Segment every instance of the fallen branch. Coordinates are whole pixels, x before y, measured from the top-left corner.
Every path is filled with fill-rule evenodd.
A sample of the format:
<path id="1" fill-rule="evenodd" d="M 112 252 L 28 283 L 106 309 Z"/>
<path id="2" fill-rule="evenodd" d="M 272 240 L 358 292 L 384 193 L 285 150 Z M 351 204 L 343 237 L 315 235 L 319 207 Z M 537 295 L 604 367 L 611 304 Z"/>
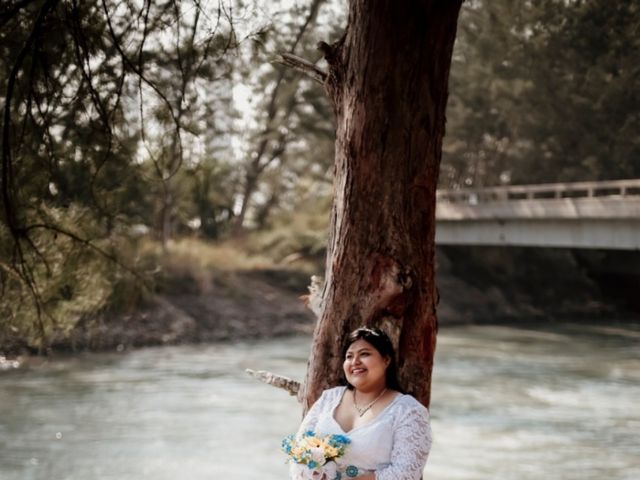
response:
<path id="1" fill-rule="evenodd" d="M 280 53 L 280 59 L 275 62 L 288 66 L 305 74 L 312 79 L 323 85 L 327 77 L 328 73 L 310 61 L 289 53 Z"/>
<path id="2" fill-rule="evenodd" d="M 256 371 L 249 369 L 244 370 L 254 378 L 270 385 L 286 390 L 292 396 L 297 396 L 300 389 L 300 382 L 290 379 L 290 378 L 271 373 L 263 370 Z"/>

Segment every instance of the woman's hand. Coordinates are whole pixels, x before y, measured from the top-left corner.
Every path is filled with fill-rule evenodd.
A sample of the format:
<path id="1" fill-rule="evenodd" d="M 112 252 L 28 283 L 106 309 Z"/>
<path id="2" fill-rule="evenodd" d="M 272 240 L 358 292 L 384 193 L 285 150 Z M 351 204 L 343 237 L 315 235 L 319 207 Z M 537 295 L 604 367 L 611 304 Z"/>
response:
<path id="1" fill-rule="evenodd" d="M 361 475 L 355 478 L 354 480 L 376 480 L 375 473 L 371 472 L 364 475 Z"/>

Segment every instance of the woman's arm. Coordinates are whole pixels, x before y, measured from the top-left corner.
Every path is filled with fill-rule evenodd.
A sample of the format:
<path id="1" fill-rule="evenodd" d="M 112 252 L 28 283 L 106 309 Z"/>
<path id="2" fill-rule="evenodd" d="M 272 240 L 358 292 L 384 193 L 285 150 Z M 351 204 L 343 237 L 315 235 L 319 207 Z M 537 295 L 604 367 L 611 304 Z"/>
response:
<path id="1" fill-rule="evenodd" d="M 330 400 L 326 390 L 325 390 L 312 406 L 303 419 L 296 433 L 296 437 L 300 437 L 304 432 L 311 430 L 315 430 L 317 424 L 320 416 Z M 297 480 L 305 477 L 302 475 L 301 470 L 307 469 L 306 468 L 291 462 L 289 466 L 289 478 L 293 480 Z"/>
<path id="2" fill-rule="evenodd" d="M 394 428 L 393 437 L 393 445 L 391 455 L 391 460 L 389 465 L 376 471 L 373 477 L 369 478 L 365 476 L 361 479 L 357 476 L 358 480 L 420 480 L 422 475 L 432 443 L 432 435 L 428 410 L 421 405 L 415 405 L 401 413 Z"/>
<path id="3" fill-rule="evenodd" d="M 297 431 L 297 436 L 301 435 L 305 432 L 310 430 L 314 430 L 318 422 L 319 417 L 323 410 L 327 401 L 327 391 L 325 390 L 312 406 L 305 416 L 300 425 Z"/>
<path id="4" fill-rule="evenodd" d="M 367 474 L 359 476 L 354 478 L 354 480 L 376 480 L 375 474 L 373 473 L 367 473 Z"/>

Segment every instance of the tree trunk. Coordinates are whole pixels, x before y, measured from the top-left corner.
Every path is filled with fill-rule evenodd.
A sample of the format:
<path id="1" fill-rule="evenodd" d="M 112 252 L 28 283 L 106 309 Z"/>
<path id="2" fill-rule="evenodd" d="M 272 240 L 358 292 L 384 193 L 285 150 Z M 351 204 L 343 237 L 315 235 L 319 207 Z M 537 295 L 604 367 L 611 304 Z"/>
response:
<path id="1" fill-rule="evenodd" d="M 437 329 L 436 307 L 437 293 L 434 277 L 435 194 L 444 132 L 449 70 L 461 0 L 407 0 L 402 2 L 350 0 L 349 25 L 342 39 L 332 46 L 323 45 L 330 70 L 326 85 L 334 104 L 337 124 L 335 171 L 335 196 L 331 222 L 326 274 L 307 376 L 300 395 L 305 411 L 317 398 L 323 389 L 338 384 L 342 374 L 341 344 L 335 341 L 360 325 L 383 326 L 397 346 L 401 385 L 424 404 L 429 406 L 431 376 Z"/>
<path id="2" fill-rule="evenodd" d="M 239 235 L 242 231 L 244 227 L 246 215 L 249 205 L 249 203 L 257 185 L 257 180 L 259 175 L 254 172 L 253 164 L 249 165 L 250 171 L 245 174 L 245 182 L 243 190 L 242 201 L 240 210 L 235 219 L 235 224 L 233 230 L 234 235 Z"/>
<path id="3" fill-rule="evenodd" d="M 282 116 L 281 121 L 287 122 L 297 103 L 296 96 L 299 86 L 299 80 L 295 79 L 295 88 L 289 95 L 289 100 L 285 103 L 286 108 L 281 111 L 281 89 L 285 82 L 285 75 L 286 69 L 281 68 L 277 78 L 266 110 L 267 114 L 266 123 L 259 145 L 255 153 L 255 157 L 248 166 L 246 173 L 241 208 L 235 220 L 234 232 L 237 236 L 243 229 L 247 211 L 258 184 L 259 179 L 268 164 L 283 153 L 286 148 L 286 135 L 281 135 L 275 146 L 271 148 L 269 137 L 278 126 L 274 124 L 280 113 Z M 319 9 L 325 0 L 313 0 L 310 5 L 308 14 L 289 49 L 289 53 L 293 54 L 308 28 L 312 27 L 316 20 Z M 263 163 L 263 157 L 271 150 L 271 158 Z"/>

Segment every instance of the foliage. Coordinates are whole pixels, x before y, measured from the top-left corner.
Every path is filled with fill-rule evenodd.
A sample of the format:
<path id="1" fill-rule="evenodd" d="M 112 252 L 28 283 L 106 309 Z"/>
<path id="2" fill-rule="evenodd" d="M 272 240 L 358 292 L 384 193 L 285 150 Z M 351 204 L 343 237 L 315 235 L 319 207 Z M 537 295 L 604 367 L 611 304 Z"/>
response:
<path id="1" fill-rule="evenodd" d="M 325 180 L 333 159 L 334 128 L 329 104 L 321 86 L 277 62 L 277 55 L 284 52 L 299 55 L 316 63 L 322 63 L 321 54 L 314 46 L 320 33 L 335 36 L 337 27 L 335 23 L 323 27 L 318 23 L 326 18 L 329 1 L 311 0 L 307 4 L 295 5 L 290 12 L 277 11 L 270 25 L 248 51 L 241 70 L 244 74 L 241 79 L 247 90 L 251 91 L 254 111 L 250 121 L 246 122 L 243 137 L 244 151 L 240 163 L 242 189 L 236 229 L 248 226 L 265 228 L 271 212 L 298 199 L 292 193 L 299 181 L 311 175 Z"/>
<path id="2" fill-rule="evenodd" d="M 638 86 L 640 82 L 640 42 L 637 32 L 640 25 L 640 8 L 635 2 L 609 2 L 605 0 L 522 2 L 509 0 L 465 2 L 462 10 L 451 73 L 451 95 L 448 114 L 448 135 L 445 140 L 441 184 L 446 187 L 483 186 L 505 183 L 529 183 L 633 178 L 639 176 L 640 127 Z"/>
<path id="3" fill-rule="evenodd" d="M 320 205 L 315 201 L 311 204 L 301 205 L 294 211 L 280 213 L 273 218 L 271 228 L 255 232 L 248 236 L 245 247 L 247 252 L 254 255 L 261 253 L 270 257 L 276 262 L 297 264 L 299 268 L 315 267 L 314 273 L 318 273 L 317 266 L 323 262 L 326 251 L 326 242 L 330 204 L 328 196 Z"/>
<path id="4" fill-rule="evenodd" d="M 2 300 L 0 304 L 0 318 L 4 319 L 0 333 L 0 345 L 8 343 L 11 338 L 18 339 L 19 343 L 37 348 L 45 348 L 49 340 L 66 335 L 77 323 L 87 315 L 107 309 L 124 309 L 129 305 L 137 302 L 145 283 L 140 277 L 134 278 L 115 262 L 115 252 L 119 252 L 118 261 L 133 265 L 134 244 L 120 236 L 101 240 L 90 248 L 71 237 L 78 231 L 77 224 L 82 224 L 82 232 L 101 229 L 86 207 L 73 206 L 67 209 L 43 208 L 40 213 L 46 223 L 56 221 L 57 228 L 64 229 L 70 235 L 64 235 L 53 229 L 42 228 L 30 234 L 35 248 L 25 252 L 25 262 L 32 266 L 29 273 L 31 284 L 26 283 L 4 259 L 11 258 L 9 231 L 0 225 L 0 267 L 3 271 Z M 99 249 L 104 253 L 97 255 L 94 249 Z M 34 293 L 39 298 L 38 302 L 33 301 Z"/>
<path id="5" fill-rule="evenodd" d="M 2 332 L 14 330 L 31 346 L 45 346 L 56 332 L 66 332 L 85 314 L 93 313 L 113 302 L 123 271 L 137 279 L 133 257 L 121 246 L 131 244 L 134 230 L 157 232 L 164 240 L 179 222 L 175 218 L 180 208 L 178 185 L 188 193 L 194 175 L 182 175 L 181 166 L 188 163 L 190 171 L 201 169 L 223 174 L 229 170 L 218 166 L 223 118 L 233 114 L 232 109 L 220 107 L 230 100 L 221 84 L 229 80 L 231 63 L 226 60 L 237 42 L 225 4 L 206 11 L 199 2 L 158 2 L 47 0 L 5 2 L 0 10 L 0 87 L 5 93 L 2 127 L 2 247 L 0 281 L 2 292 Z M 199 212 L 216 210 L 209 191 L 201 191 Z M 199 99 L 208 94 L 212 100 L 205 104 Z M 222 209 L 230 207 L 231 200 L 224 199 Z M 198 210 L 187 207 L 188 215 Z"/>

